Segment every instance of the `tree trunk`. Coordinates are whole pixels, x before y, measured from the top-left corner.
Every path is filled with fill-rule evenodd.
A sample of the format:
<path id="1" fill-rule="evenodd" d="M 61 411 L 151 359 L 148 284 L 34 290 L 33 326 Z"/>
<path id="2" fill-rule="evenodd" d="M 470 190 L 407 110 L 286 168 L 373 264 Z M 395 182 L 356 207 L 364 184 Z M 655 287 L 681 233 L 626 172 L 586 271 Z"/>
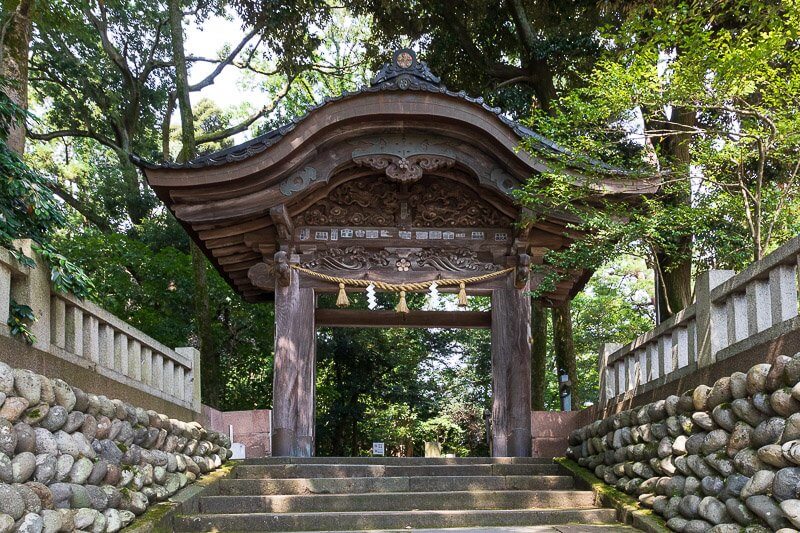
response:
<path id="1" fill-rule="evenodd" d="M 2 5 L 3 16 L 0 23 L 6 23 L 8 17 L 12 17 L 5 30 L 0 50 L 0 74 L 10 83 L 3 89 L 14 103 L 24 109 L 28 109 L 28 54 L 31 36 L 31 21 L 30 16 L 31 0 L 3 0 Z M 20 155 L 24 154 L 25 144 L 25 127 L 23 123 L 11 127 L 7 141 L 8 148 Z"/>
<path id="2" fill-rule="evenodd" d="M 531 319 L 531 332 L 532 338 L 531 357 L 532 391 L 531 406 L 532 410 L 544 410 L 545 406 L 545 394 L 547 379 L 546 369 L 547 347 L 547 314 L 543 305 L 539 299 L 532 300 Z"/>
<path id="3" fill-rule="evenodd" d="M 359 441 L 358 422 L 358 418 L 355 414 L 351 414 L 352 419 L 351 424 L 352 424 L 351 445 L 350 456 L 355 457 L 359 455 Z M 351 407 L 352 405 L 351 413 L 356 413 L 355 408 L 358 404 L 358 394 L 354 394 L 351 398 Z"/>
<path id="4" fill-rule="evenodd" d="M 208 284 L 207 259 L 193 241 L 190 245 L 194 280 L 194 310 L 199 349 L 201 353 L 201 397 L 207 405 L 218 407 L 223 389 L 218 355 L 214 345 L 214 341 Z M 169 0 L 170 29 L 173 57 L 175 63 L 177 100 L 181 118 L 181 136 L 182 146 L 179 161 L 188 161 L 195 157 L 196 152 L 194 124 L 189 91 L 188 75 L 185 57 L 182 23 L 183 14 L 180 0 Z"/>
<path id="5" fill-rule="evenodd" d="M 572 401 L 573 409 L 581 404 L 577 390 L 578 380 L 576 365 L 576 357 L 573 339 L 572 323 L 571 316 L 571 304 L 569 301 L 552 308 L 553 335 L 557 377 L 560 381 L 560 376 L 566 374 L 571 383 Z"/>
<path id="6" fill-rule="evenodd" d="M 658 312 L 657 321 L 661 322 L 692 303 L 692 235 L 680 235 L 669 242 L 666 250 L 656 250 L 656 259 L 658 263 L 656 273 Z M 659 146 L 662 165 L 671 171 L 673 177 L 682 178 L 661 198 L 665 204 L 676 207 L 689 205 L 691 201 L 690 167 L 692 162 L 690 149 L 691 133 L 663 137 L 661 142 L 656 142 Z M 655 123 L 652 128 L 679 131 L 688 130 L 696 125 L 696 110 L 687 108 L 675 107 L 672 111 L 670 123 Z"/>
<path id="7" fill-rule="evenodd" d="M 118 161 L 123 180 L 123 188 L 124 202 L 127 212 L 132 224 L 137 225 L 141 224 L 150 213 L 150 209 L 144 200 L 144 196 L 141 187 L 141 175 L 139 171 L 136 167 L 130 160 L 130 147 L 126 147 L 121 150 L 116 151 Z"/>
<path id="8" fill-rule="evenodd" d="M 219 359 L 214 340 L 208 284 L 207 259 L 197 245 L 192 241 L 190 245 L 194 283 L 194 309 L 199 348 L 201 355 L 201 396 L 205 404 L 215 407 L 219 406 L 222 398 L 223 384 Z"/>

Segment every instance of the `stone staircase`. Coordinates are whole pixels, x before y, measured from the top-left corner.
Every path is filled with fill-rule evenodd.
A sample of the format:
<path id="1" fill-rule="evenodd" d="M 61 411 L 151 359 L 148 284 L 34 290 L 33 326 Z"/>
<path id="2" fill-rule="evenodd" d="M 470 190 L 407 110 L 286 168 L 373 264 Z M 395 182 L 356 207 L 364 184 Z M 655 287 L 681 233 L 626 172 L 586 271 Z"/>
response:
<path id="1" fill-rule="evenodd" d="M 461 528 L 503 528 L 496 531 L 595 531 L 592 527 L 562 528 L 507 529 L 513 527 L 577 524 L 615 524 L 615 511 L 596 507 L 592 491 L 575 490 L 574 480 L 550 460 L 530 458 L 440 458 L 269 458 L 248 460 L 235 467 L 230 478 L 221 480 L 216 495 L 200 497 L 199 514 L 176 518 L 175 530 L 180 532 L 283 531 L 350 531 Z M 635 531 L 617 524 L 602 531 Z"/>

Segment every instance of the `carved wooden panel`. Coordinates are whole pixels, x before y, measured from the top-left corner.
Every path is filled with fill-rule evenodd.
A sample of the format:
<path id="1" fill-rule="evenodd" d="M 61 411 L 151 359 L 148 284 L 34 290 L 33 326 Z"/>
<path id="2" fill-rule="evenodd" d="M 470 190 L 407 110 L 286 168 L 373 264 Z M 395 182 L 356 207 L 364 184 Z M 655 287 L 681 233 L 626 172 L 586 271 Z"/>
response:
<path id="1" fill-rule="evenodd" d="M 470 189 L 457 183 L 429 178 L 414 184 L 409 188 L 409 205 L 412 212 L 412 222 L 415 227 L 509 227 L 513 221 L 486 202 Z"/>
<path id="2" fill-rule="evenodd" d="M 395 270 L 399 272 L 418 271 L 473 272 L 490 272 L 502 268 L 493 262 L 490 253 L 480 253 L 467 248 L 398 248 L 390 247 L 379 249 L 372 249 L 359 246 L 341 248 L 333 247 L 301 255 L 301 266 L 316 270 L 345 271 L 378 270 Z"/>
<path id="3" fill-rule="evenodd" d="M 424 228 L 433 227 L 511 227 L 513 220 L 500 212 L 468 187 L 453 181 L 427 176 L 408 186 L 406 193 L 399 184 L 390 182 L 386 177 L 370 177 L 351 180 L 332 190 L 329 194 L 296 217 L 295 226 L 351 226 L 360 227 L 369 226 L 388 227 L 401 226 L 408 221 L 412 227 Z"/>
<path id="4" fill-rule="evenodd" d="M 377 179 L 369 177 L 349 181 L 331 191 L 327 197 L 317 202 L 297 217 L 295 221 L 296 225 L 313 226 L 343 225 L 362 226 L 395 226 L 398 222 L 397 217 L 399 210 L 398 187 L 383 179 Z"/>

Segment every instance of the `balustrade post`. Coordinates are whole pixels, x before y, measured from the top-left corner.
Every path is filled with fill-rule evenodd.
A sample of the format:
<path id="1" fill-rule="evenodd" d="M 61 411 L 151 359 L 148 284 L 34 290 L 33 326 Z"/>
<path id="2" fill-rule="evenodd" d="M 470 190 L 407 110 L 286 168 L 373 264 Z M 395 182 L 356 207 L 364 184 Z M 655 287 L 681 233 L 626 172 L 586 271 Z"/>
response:
<path id="1" fill-rule="evenodd" d="M 36 268 L 30 269 L 29 274 L 22 283 L 12 283 L 12 297 L 17 303 L 26 305 L 30 307 L 36 319 L 30 326 L 31 333 L 36 337 L 33 346 L 44 351 L 49 351 L 51 342 L 51 325 L 50 321 L 51 301 L 51 287 L 49 266 L 32 248 L 32 241 L 28 239 L 15 241 L 15 245 L 27 256 L 33 258 L 36 262 Z"/>
<path id="2" fill-rule="evenodd" d="M 100 363 L 99 323 L 97 317 L 90 315 L 85 315 L 83 322 L 83 356 L 95 363 Z"/>
<path id="3" fill-rule="evenodd" d="M 772 315 L 772 300 L 770 294 L 770 285 L 769 280 L 756 279 L 749 282 L 746 287 L 748 336 L 754 335 L 769 328 L 773 324 Z"/>
<path id="4" fill-rule="evenodd" d="M 192 402 L 192 410 L 197 413 L 201 412 L 201 385 L 200 376 L 201 356 L 200 351 L 192 347 L 179 347 L 174 350 L 179 354 L 185 356 L 192 361 L 192 366 L 187 371 L 185 377 L 185 390 L 184 399 Z"/>
<path id="5" fill-rule="evenodd" d="M 6 264 L 0 263 L 0 324 L 4 325 L 8 323 L 10 306 L 12 273 L 11 270 Z"/>
<path id="6" fill-rule="evenodd" d="M 798 292 L 797 265 L 792 264 L 790 265 L 779 265 L 769 272 L 769 282 L 770 288 L 772 324 L 776 324 L 792 318 L 798 315 Z"/>
<path id="7" fill-rule="evenodd" d="M 72 306 L 68 306 L 66 310 L 65 334 L 65 350 L 68 352 L 80 357 L 83 356 L 83 312 L 80 308 Z"/>
<path id="8" fill-rule="evenodd" d="M 695 285 L 696 302 L 697 365 L 699 369 L 715 362 L 717 352 L 728 345 L 727 313 L 725 304 L 714 304 L 711 299 L 711 291 L 734 275 L 733 270 L 711 270 L 700 274 Z"/>
<path id="9" fill-rule="evenodd" d="M 599 391 L 599 404 L 601 408 L 604 407 L 608 400 L 615 397 L 617 393 L 615 370 L 613 367 L 609 369 L 608 362 L 609 356 L 620 349 L 623 345 L 615 343 L 605 343 L 601 346 L 598 359 L 600 384 Z"/>

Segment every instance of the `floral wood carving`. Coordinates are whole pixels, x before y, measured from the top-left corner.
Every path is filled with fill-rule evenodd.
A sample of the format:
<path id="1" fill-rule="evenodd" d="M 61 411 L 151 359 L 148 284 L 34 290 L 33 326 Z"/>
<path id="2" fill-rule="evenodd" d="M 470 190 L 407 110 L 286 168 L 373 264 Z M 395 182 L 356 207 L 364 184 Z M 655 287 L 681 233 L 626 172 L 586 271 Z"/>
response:
<path id="1" fill-rule="evenodd" d="M 385 170 L 385 175 L 389 180 L 402 183 L 411 183 L 420 180 L 425 172 L 429 172 L 441 168 L 450 167 L 455 164 L 455 159 L 439 155 L 415 155 L 404 157 L 389 155 L 371 155 L 369 156 L 356 157 L 352 160 L 358 165 L 368 167 L 378 170 Z"/>

